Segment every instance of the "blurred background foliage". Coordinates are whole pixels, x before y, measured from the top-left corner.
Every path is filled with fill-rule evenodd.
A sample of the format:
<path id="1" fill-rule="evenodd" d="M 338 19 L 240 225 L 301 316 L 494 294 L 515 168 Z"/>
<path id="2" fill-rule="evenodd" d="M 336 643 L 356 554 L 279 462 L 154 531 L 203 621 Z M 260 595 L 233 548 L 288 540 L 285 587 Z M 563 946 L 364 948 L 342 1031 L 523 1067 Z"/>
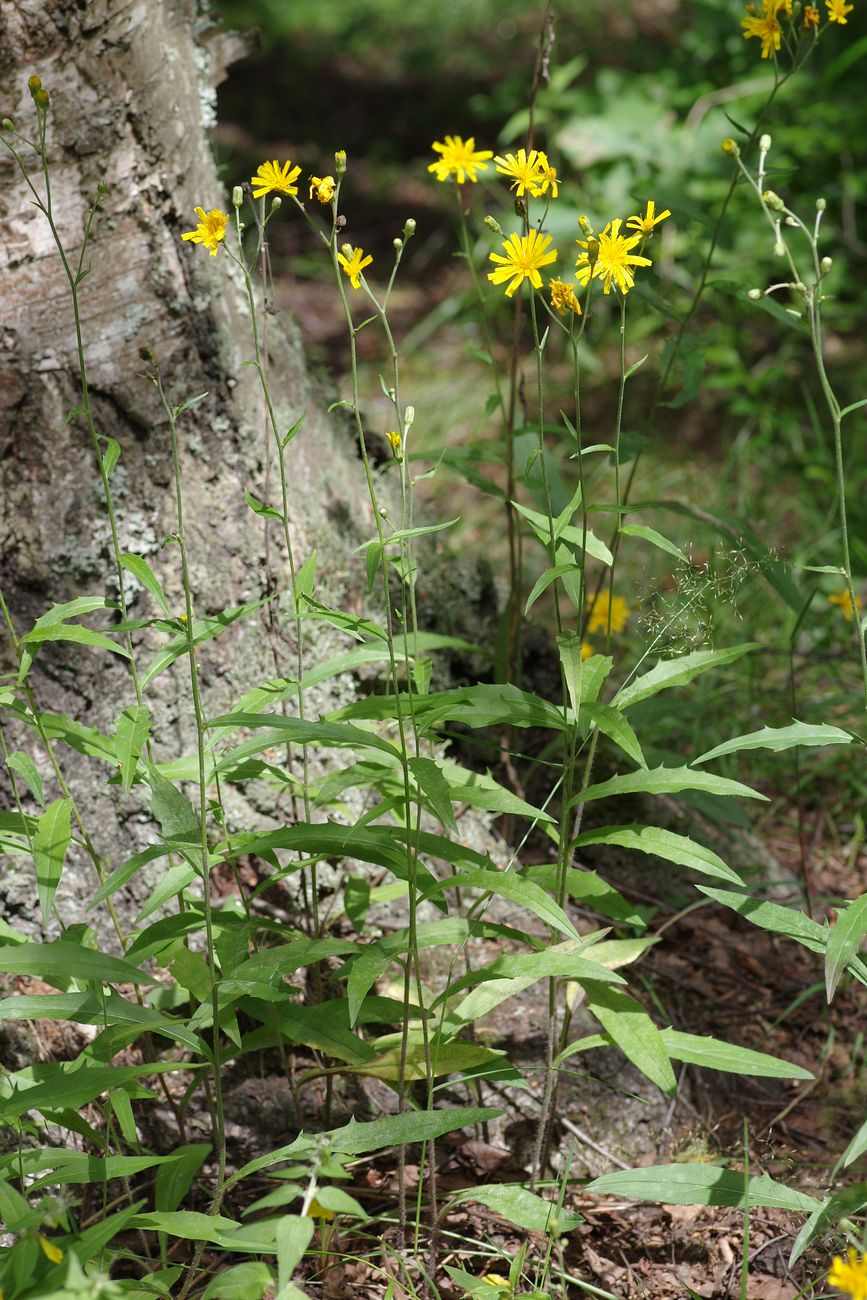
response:
<path id="1" fill-rule="evenodd" d="M 650 356 L 629 387 L 625 427 L 638 444 L 649 434 L 637 498 L 689 502 L 734 522 L 729 534 L 676 511 L 638 516 L 672 536 L 711 577 L 700 618 L 676 622 L 682 645 L 757 638 L 782 655 L 779 674 L 763 666 L 739 680 L 748 712 L 775 698 L 782 716 L 793 711 L 786 653 L 798 619 L 737 539 L 749 524 L 773 557 L 793 566 L 837 564 L 839 559 L 831 438 L 805 332 L 787 311 L 789 297 L 752 302 L 746 292 L 784 278 L 766 221 L 745 185 L 738 188 L 722 226 L 707 288 L 652 429 L 646 424 L 662 353 L 692 297 L 733 171 L 720 141 L 752 128 L 773 81 L 773 70 L 739 28 L 745 9 L 734 0 L 558 0 L 550 81 L 537 98 L 535 141 L 547 150 L 565 182 L 547 223 L 567 269 L 581 212 L 599 225 L 642 209 L 650 196 L 674 214 L 653 239 L 653 270 L 640 279 L 628 305 L 630 360 Z M 251 55 L 233 66 L 220 92 L 216 146 L 228 186 L 267 158 L 292 158 L 308 173 L 327 174 L 336 147 L 349 154 L 346 239 L 373 253 L 384 279 L 406 216 L 418 223 L 391 312 L 404 339 L 404 386 L 420 413 L 415 444 L 426 465 L 443 453 L 472 473 L 497 476 L 499 424 L 484 408 L 492 387 L 478 358 L 472 296 L 456 247 L 453 191 L 428 175 L 431 142 L 449 133 L 476 137 L 476 148 L 515 149 L 526 140 L 528 100 L 545 7 L 537 0 L 212 0 L 225 25 L 251 34 Z M 773 136 L 770 183 L 809 222 L 818 196 L 826 198 L 823 251 L 834 258 L 826 306 L 827 352 L 832 381 L 844 406 L 867 393 L 863 208 L 865 188 L 867 0 L 858 0 L 846 26 L 830 27 L 804 67 L 781 88 L 762 125 Z M 276 300 L 302 324 L 310 357 L 340 386 L 347 359 L 342 321 L 323 279 L 322 259 L 299 223 L 288 219 L 271 227 Z M 802 597 L 815 588 L 812 611 L 797 627 L 798 679 L 806 695 L 819 688 L 842 708 L 849 695 L 850 629 L 827 597 L 839 583 L 790 569 Z M 617 311 L 608 300 L 596 307 L 584 354 L 584 416 L 590 442 L 608 441 L 616 397 Z M 622 557 L 642 604 L 630 626 L 639 644 L 656 634 L 681 583 L 664 554 L 644 549 Z M 860 413 L 846 422 L 853 560 L 862 585 L 867 576 L 867 422 Z M 461 545 L 486 553 L 499 572 L 505 548 L 501 501 L 473 490 L 464 502 Z M 480 268 L 496 242 L 480 223 L 485 211 L 515 229 L 507 189 L 489 174 L 471 194 Z M 549 347 L 550 412 L 568 404 L 568 371 L 555 339 Z M 362 336 L 371 406 L 365 417 L 377 427 L 378 340 Z M 421 491 L 460 496 L 447 465 Z M 567 450 L 555 488 L 561 505 L 575 482 Z M 728 727 L 733 702 L 718 695 L 706 703 Z M 512 317 L 497 294 L 491 301 L 508 340 Z M 518 462 L 531 457 L 536 435 L 517 435 Z M 612 468 L 597 457 L 589 478 L 601 482 Z"/>

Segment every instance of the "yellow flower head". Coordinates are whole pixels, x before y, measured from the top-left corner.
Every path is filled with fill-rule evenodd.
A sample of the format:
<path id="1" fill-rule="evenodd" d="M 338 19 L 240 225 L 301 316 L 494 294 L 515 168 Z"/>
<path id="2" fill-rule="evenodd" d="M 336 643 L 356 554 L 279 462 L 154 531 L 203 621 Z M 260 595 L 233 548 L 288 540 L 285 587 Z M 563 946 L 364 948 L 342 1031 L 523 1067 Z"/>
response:
<path id="1" fill-rule="evenodd" d="M 830 594 L 827 598 L 829 602 L 839 607 L 845 619 L 851 622 L 853 619 L 853 609 L 851 597 L 849 591 L 844 588 L 840 590 Z M 860 596 L 856 594 L 855 599 L 855 610 L 860 618 L 863 611 L 863 603 Z"/>
<path id="2" fill-rule="evenodd" d="M 854 5 L 845 3 L 845 0 L 825 0 L 828 11 L 829 22 L 842 24 L 843 25 L 847 24 L 847 19 L 846 15 L 854 10 Z"/>
<path id="3" fill-rule="evenodd" d="M 581 660 L 583 661 L 591 657 L 594 653 L 594 649 L 591 643 L 582 640 L 580 651 Z"/>
<path id="4" fill-rule="evenodd" d="M 551 198 L 557 199 L 559 191 L 559 183 L 556 170 L 549 162 L 547 156 L 543 151 L 539 151 L 537 163 L 540 177 L 541 194 L 546 194 L 550 190 Z"/>
<path id="5" fill-rule="evenodd" d="M 228 216 L 220 210 L 214 209 L 207 213 L 200 207 L 195 207 L 195 213 L 199 219 L 199 223 L 196 229 L 182 234 L 182 240 L 204 245 L 209 249 L 211 257 L 216 255 L 219 244 L 223 241 L 228 223 Z"/>
<path id="6" fill-rule="evenodd" d="M 510 1300 L 513 1294 L 513 1290 L 511 1284 L 508 1279 L 496 1274 L 484 1274 L 480 1280 L 489 1288 L 496 1291 L 496 1297 L 492 1296 L 490 1300 Z"/>
<path id="7" fill-rule="evenodd" d="M 652 236 L 655 226 L 671 215 L 670 209 L 657 214 L 655 212 L 655 200 L 648 200 L 644 216 L 636 215 L 632 216 L 626 220 L 626 227 L 634 230 L 643 236 Z"/>
<path id="8" fill-rule="evenodd" d="M 498 172 L 513 179 L 510 188 L 521 198 L 528 192 L 532 197 L 539 197 L 552 182 L 545 174 L 549 172 L 554 172 L 553 186 L 556 187 L 556 173 L 549 167 L 547 157 L 532 149 L 528 155 L 522 148 L 517 154 L 508 154 L 496 157 L 494 161 Z"/>
<path id="9" fill-rule="evenodd" d="M 775 11 L 769 13 L 765 12 L 762 16 L 752 15 L 748 16 L 742 20 L 741 25 L 744 30 L 744 39 L 757 38 L 761 39 L 761 58 L 770 60 L 780 48 L 782 30 Z"/>
<path id="10" fill-rule="evenodd" d="M 393 431 L 386 434 L 387 440 L 397 460 L 402 460 L 403 441 L 400 432 Z"/>
<path id="11" fill-rule="evenodd" d="M 327 1221 L 332 1221 L 335 1216 L 334 1212 L 320 1204 L 315 1196 L 311 1201 L 306 1211 L 306 1217 Z"/>
<path id="12" fill-rule="evenodd" d="M 310 176 L 309 198 L 312 200 L 315 197 L 321 204 L 327 204 L 331 202 L 336 188 L 336 182 L 331 175 L 323 177 Z"/>
<path id="13" fill-rule="evenodd" d="M 817 7 L 808 4 L 804 6 L 803 19 L 803 25 L 805 30 L 814 29 L 818 28 L 820 17 L 820 13 Z"/>
<path id="14" fill-rule="evenodd" d="M 459 136 L 446 135 L 444 142 L 434 142 L 431 148 L 442 156 L 428 166 L 428 171 L 435 173 L 438 181 L 444 182 L 454 174 L 458 184 L 464 184 L 466 180 L 472 183 L 477 183 L 476 171 L 487 170 L 487 160 L 493 157 L 493 151 L 476 151 L 474 137 L 470 137 L 465 141 Z"/>
<path id="15" fill-rule="evenodd" d="M 602 281 L 604 293 L 609 294 L 613 284 L 625 295 L 634 285 L 633 267 L 652 265 L 650 259 L 631 253 L 632 249 L 641 242 L 642 236 L 637 234 L 628 237 L 620 234 L 621 219 L 616 218 L 599 235 L 595 262 L 585 254 L 579 258 L 576 275 L 585 285 L 591 274 Z"/>
<path id="16" fill-rule="evenodd" d="M 549 288 L 551 296 L 551 304 L 560 316 L 564 315 L 567 309 L 577 314 L 581 314 L 581 306 L 576 296 L 572 285 L 559 279 L 552 279 L 549 284 Z"/>
<path id="17" fill-rule="evenodd" d="M 556 260 L 557 256 L 556 250 L 547 251 L 553 239 L 548 235 L 542 235 L 533 228 L 526 236 L 512 234 L 503 244 L 505 256 L 495 253 L 488 255 L 499 266 L 487 276 L 495 285 L 510 281 L 505 295 L 510 298 L 523 283 L 524 279 L 528 279 L 534 288 L 541 288 L 540 268 Z"/>
<path id="18" fill-rule="evenodd" d="M 834 1257 L 828 1277 L 829 1283 L 843 1292 L 854 1300 L 867 1300 L 867 1254 L 859 1259 L 856 1250 L 849 1248 L 845 1262 L 841 1256 Z"/>
<path id="19" fill-rule="evenodd" d="M 272 192 L 277 192 L 291 196 L 297 195 L 298 187 L 294 183 L 300 175 L 301 170 L 300 166 L 294 166 L 287 160 L 282 166 L 275 159 L 273 162 L 267 161 L 260 165 L 255 176 L 251 178 L 254 199 L 259 199 Z"/>
<path id="20" fill-rule="evenodd" d="M 607 632 L 610 614 L 611 633 L 617 634 L 623 631 L 630 614 L 630 610 L 624 598 L 620 596 L 615 596 L 610 600 L 608 591 L 601 591 L 589 612 L 587 628 L 589 633 L 600 631 Z"/>
<path id="21" fill-rule="evenodd" d="M 56 1264 L 60 1263 L 64 1259 L 63 1251 L 51 1241 L 40 1233 L 36 1233 L 37 1240 L 41 1249 L 46 1257 L 51 1263 Z"/>
<path id="22" fill-rule="evenodd" d="M 352 286 L 356 289 L 360 287 L 360 277 L 365 267 L 372 263 L 373 259 L 371 255 L 365 257 L 362 248 L 354 248 L 348 244 L 343 246 L 343 251 L 338 254 L 338 261 L 344 272 L 349 276 Z"/>

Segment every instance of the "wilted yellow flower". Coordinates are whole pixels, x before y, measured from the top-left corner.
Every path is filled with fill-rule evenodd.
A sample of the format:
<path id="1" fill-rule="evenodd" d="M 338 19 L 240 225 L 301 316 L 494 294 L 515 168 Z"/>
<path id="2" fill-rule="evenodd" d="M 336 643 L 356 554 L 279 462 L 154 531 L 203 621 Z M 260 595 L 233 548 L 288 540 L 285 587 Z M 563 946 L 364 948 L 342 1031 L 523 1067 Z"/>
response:
<path id="1" fill-rule="evenodd" d="M 591 633 L 598 631 L 607 632 L 609 621 L 609 609 L 610 615 L 611 632 L 616 634 L 623 631 L 630 613 L 629 607 L 623 597 L 615 596 L 610 600 L 607 589 L 598 595 L 590 610 L 588 619 L 587 630 Z"/>
<path id="2" fill-rule="evenodd" d="M 402 459 L 403 442 L 400 432 L 392 431 L 386 434 L 386 438 L 390 445 L 395 456 L 398 460 Z"/>
<path id="3" fill-rule="evenodd" d="M 545 176 L 546 170 L 554 171 L 548 167 L 547 157 L 536 150 L 531 150 L 529 156 L 524 149 L 520 149 L 517 154 L 508 154 L 496 157 L 494 161 L 498 172 L 512 178 L 511 188 L 519 198 L 528 193 L 535 198 L 543 194 L 549 183 Z M 556 172 L 553 180 L 556 185 Z"/>
<path id="4" fill-rule="evenodd" d="M 306 1217 L 328 1221 L 332 1221 L 335 1216 L 334 1212 L 321 1205 L 315 1197 L 311 1201 L 306 1211 Z"/>
<path id="5" fill-rule="evenodd" d="M 820 17 L 820 13 L 817 7 L 808 4 L 804 6 L 803 19 L 803 25 L 806 30 L 812 28 L 818 28 Z"/>
<path id="6" fill-rule="evenodd" d="M 853 11 L 854 5 L 845 3 L 845 0 L 826 0 L 829 22 L 838 23 L 843 25 L 847 24 L 847 14 Z"/>
<path id="7" fill-rule="evenodd" d="M 182 233 L 182 240 L 205 245 L 209 249 L 211 257 L 216 255 L 219 244 L 224 239 L 228 220 L 228 216 L 220 210 L 214 209 L 207 213 L 200 207 L 196 207 L 195 211 L 200 223 L 194 231 Z"/>
<path id="8" fill-rule="evenodd" d="M 721 147 L 723 152 L 735 158 L 739 157 L 740 151 L 736 141 L 731 138 L 727 138 L 723 140 Z"/>
<path id="9" fill-rule="evenodd" d="M 549 287 L 552 305 L 559 315 L 563 316 L 567 309 L 577 314 L 581 314 L 581 306 L 576 296 L 572 285 L 559 279 L 550 280 Z"/>
<path id="10" fill-rule="evenodd" d="M 631 253 L 632 249 L 641 242 L 641 235 L 637 234 L 627 237 L 620 234 L 621 219 L 616 218 L 599 234 L 598 241 L 590 240 L 584 242 L 589 251 L 578 258 L 576 277 L 585 285 L 591 276 L 602 281 L 604 293 L 609 294 L 613 284 L 625 295 L 634 285 L 633 267 L 652 265 L 650 259 Z M 598 244 L 594 261 L 592 257 L 592 245 Z"/>
<path id="11" fill-rule="evenodd" d="M 470 137 L 465 141 L 459 136 L 446 135 L 444 142 L 434 142 L 431 148 L 442 156 L 428 166 L 428 171 L 435 173 L 438 181 L 444 182 L 454 174 L 458 184 L 464 184 L 465 180 L 476 184 L 478 170 L 487 170 L 487 160 L 493 157 L 493 151 L 476 151 L 474 137 Z"/>
<path id="12" fill-rule="evenodd" d="M 851 597 L 848 589 L 845 588 L 830 594 L 827 598 L 829 602 L 839 607 L 844 617 L 848 621 L 852 621 L 853 617 L 853 609 Z M 860 617 L 863 611 L 863 603 L 860 596 L 856 594 L 855 599 L 855 609 Z"/>
<path id="13" fill-rule="evenodd" d="M 551 198 L 557 199 L 559 191 L 559 183 L 556 170 L 549 162 L 547 155 L 543 151 L 539 151 L 538 158 L 538 165 L 540 180 L 541 193 L 545 194 L 550 190 Z"/>
<path id="14" fill-rule="evenodd" d="M 648 200 L 644 216 L 636 215 L 632 216 L 626 220 L 625 226 L 636 231 L 643 236 L 649 236 L 653 234 L 654 227 L 671 215 L 670 209 L 657 214 L 655 212 L 655 200 Z"/>
<path id="15" fill-rule="evenodd" d="M 343 251 L 338 254 L 338 260 L 342 268 L 349 278 L 354 288 L 360 288 L 360 276 L 365 267 L 372 263 L 373 259 L 371 255 L 365 257 L 362 248 L 353 248 L 349 244 L 343 246 Z"/>
<path id="16" fill-rule="evenodd" d="M 312 200 L 315 197 L 321 204 L 327 204 L 331 202 L 336 188 L 336 183 L 333 177 L 329 175 L 325 177 L 310 176 L 309 198 Z"/>
<path id="17" fill-rule="evenodd" d="M 496 1274 L 491 1273 L 483 1275 L 480 1280 L 489 1288 L 496 1290 L 496 1297 L 491 1296 L 491 1300 L 511 1300 L 513 1293 L 513 1289 L 508 1279 Z"/>
<path id="18" fill-rule="evenodd" d="M 496 270 L 488 274 L 489 280 L 496 284 L 512 281 L 506 289 L 506 296 L 510 298 L 523 283 L 524 279 L 529 279 L 533 287 L 540 288 L 542 283 L 539 269 L 557 259 L 557 250 L 547 251 L 552 239 L 550 235 L 542 235 L 534 229 L 524 236 L 513 234 L 503 244 L 505 256 L 495 253 L 489 255 L 490 260 L 500 264 Z"/>
<path id="19" fill-rule="evenodd" d="M 56 1264 L 60 1263 L 64 1257 L 62 1250 L 47 1238 L 40 1233 L 36 1233 L 37 1240 L 44 1254 L 51 1263 Z"/>
<path id="20" fill-rule="evenodd" d="M 282 166 L 275 160 L 271 162 L 267 161 L 260 165 L 255 176 L 251 178 L 254 199 L 259 199 L 271 192 L 277 192 L 291 196 L 297 195 L 298 187 L 294 183 L 301 174 L 301 166 L 294 166 L 287 160 Z"/>
<path id="21" fill-rule="evenodd" d="M 849 1248 L 846 1261 L 841 1256 L 834 1257 L 828 1277 L 829 1284 L 839 1289 L 854 1300 L 867 1300 L 867 1254 L 859 1259 L 856 1250 Z"/>
<path id="22" fill-rule="evenodd" d="M 742 20 L 741 25 L 744 30 L 744 39 L 757 38 L 761 39 L 761 58 L 770 60 L 780 48 L 782 30 L 776 15 L 776 10 L 760 15 L 750 15 Z"/>

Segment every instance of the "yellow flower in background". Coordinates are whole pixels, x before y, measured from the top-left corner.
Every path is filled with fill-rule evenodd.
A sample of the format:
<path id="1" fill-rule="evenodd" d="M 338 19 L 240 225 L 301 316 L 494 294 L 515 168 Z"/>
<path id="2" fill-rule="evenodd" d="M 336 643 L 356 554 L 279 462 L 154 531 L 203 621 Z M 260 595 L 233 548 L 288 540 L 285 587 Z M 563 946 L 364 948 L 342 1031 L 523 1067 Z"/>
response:
<path id="1" fill-rule="evenodd" d="M 805 5 L 803 16 L 803 23 L 805 31 L 811 28 L 818 28 L 820 17 L 820 12 L 814 5 Z"/>
<path id="2" fill-rule="evenodd" d="M 830 603 L 839 607 L 844 617 L 848 621 L 852 621 L 854 616 L 852 602 L 850 592 L 845 588 L 830 594 L 827 598 Z M 856 594 L 855 601 L 855 610 L 860 617 L 863 611 L 863 603 L 860 596 Z"/>
<path id="3" fill-rule="evenodd" d="M 275 160 L 271 162 L 267 161 L 260 165 L 255 176 L 251 178 L 254 199 L 259 199 L 272 192 L 277 192 L 291 196 L 297 195 L 298 187 L 294 183 L 300 175 L 301 170 L 300 166 L 293 166 L 291 162 L 287 160 L 282 166 Z"/>
<path id="4" fill-rule="evenodd" d="M 617 634 L 623 631 L 630 613 L 630 609 L 623 597 L 617 595 L 610 599 L 608 591 L 602 591 L 596 599 L 589 613 L 587 628 L 589 633 L 600 631 L 607 632 L 609 621 L 609 609 L 612 634 Z"/>
<path id="5" fill-rule="evenodd" d="M 487 160 L 493 158 L 493 151 L 476 151 L 474 137 L 470 137 L 465 141 L 459 136 L 446 135 L 443 142 L 434 142 L 431 148 L 442 156 L 428 166 L 428 171 L 435 173 L 438 181 L 445 182 L 454 174 L 458 184 L 464 184 L 467 179 L 472 183 L 477 183 L 476 171 L 487 170 Z"/>
<path id="6" fill-rule="evenodd" d="M 849 1248 L 846 1261 L 841 1256 L 834 1257 L 828 1277 L 829 1284 L 841 1290 L 853 1300 L 867 1300 L 867 1254 L 859 1259 L 856 1250 Z"/>
<path id="7" fill-rule="evenodd" d="M 199 224 L 195 230 L 183 233 L 181 238 L 185 241 L 191 241 L 197 244 L 202 244 L 209 249 L 211 257 L 216 255 L 219 244 L 224 239 L 229 217 L 220 210 L 214 209 L 207 213 L 200 207 L 196 207 L 195 212 L 199 220 Z"/>
<path id="8" fill-rule="evenodd" d="M 609 294 L 613 283 L 624 295 L 634 286 L 634 273 L 631 267 L 652 265 L 650 259 L 631 253 L 632 249 L 641 242 L 641 236 L 637 234 L 627 237 L 620 234 L 621 219 L 616 218 L 601 233 L 598 240 L 598 252 L 592 270 L 592 275 L 602 281 L 604 293 Z M 581 266 L 581 275 L 585 269 Z"/>
<path id="9" fill-rule="evenodd" d="M 36 1234 L 38 1243 L 44 1254 L 51 1263 L 58 1264 L 63 1260 L 64 1256 L 62 1250 L 47 1238 L 40 1233 Z"/>
<path id="10" fill-rule="evenodd" d="M 845 0 L 826 0 L 826 6 L 828 10 L 829 22 L 838 23 L 843 25 L 847 24 L 847 14 L 853 11 L 854 5 L 845 3 Z"/>
<path id="11" fill-rule="evenodd" d="M 549 287 L 551 298 L 551 303 L 560 316 L 564 315 L 567 309 L 577 314 L 581 314 L 581 306 L 576 296 L 572 285 L 559 279 L 550 280 Z"/>
<path id="12" fill-rule="evenodd" d="M 550 190 L 551 198 L 557 199 L 559 191 L 559 183 L 556 170 L 549 162 L 547 156 L 543 151 L 539 151 L 538 158 L 538 166 L 540 178 L 541 193 L 545 194 Z"/>
<path id="13" fill-rule="evenodd" d="M 338 261 L 344 272 L 349 276 L 352 286 L 356 289 L 360 287 L 360 276 L 365 267 L 371 264 L 373 260 L 371 254 L 365 257 L 362 248 L 354 248 L 348 244 L 343 246 L 342 252 L 338 254 Z"/>
<path id="14" fill-rule="evenodd" d="M 500 264 L 495 271 L 488 273 L 488 279 L 497 285 L 511 280 L 506 290 L 506 296 L 511 297 L 527 278 L 534 288 L 540 288 L 542 283 L 539 271 L 541 267 L 549 264 L 557 259 L 557 250 L 547 251 L 553 239 L 548 235 L 542 235 L 536 230 L 531 230 L 527 236 L 512 235 L 503 244 L 505 256 L 495 253 L 489 255 L 490 260 Z"/>
<path id="15" fill-rule="evenodd" d="M 744 39 L 757 38 L 761 40 L 761 58 L 770 60 L 780 48 L 782 30 L 776 15 L 776 10 L 768 11 L 767 7 L 762 16 L 750 15 L 742 20 L 741 25 L 744 29 Z"/>
<path id="16" fill-rule="evenodd" d="M 336 182 L 332 176 L 321 177 L 311 176 L 310 178 L 309 197 L 311 200 L 315 197 L 321 204 L 327 204 L 331 202 L 336 188 Z"/>
<path id="17" fill-rule="evenodd" d="M 485 1274 L 480 1279 L 486 1286 L 486 1287 L 496 1291 L 496 1297 L 492 1296 L 490 1300 L 511 1300 L 513 1293 L 512 1287 L 508 1279 L 496 1274 Z"/>
<path id="18" fill-rule="evenodd" d="M 654 227 L 672 214 L 669 209 L 656 215 L 655 204 L 654 200 L 648 200 L 644 216 L 636 215 L 632 216 L 626 220 L 626 227 L 634 230 L 643 236 L 649 236 L 653 234 Z"/>
<path id="19" fill-rule="evenodd" d="M 580 656 L 582 661 L 590 658 L 595 652 L 593 647 L 589 642 L 583 641 L 581 643 Z"/>
<path id="20" fill-rule="evenodd" d="M 539 197 L 551 182 L 545 179 L 545 170 L 549 170 L 546 156 L 533 149 L 528 155 L 524 149 L 520 149 L 517 154 L 508 154 L 494 158 L 497 171 L 501 174 L 512 178 L 511 188 L 519 198 L 528 193 L 533 197 Z"/>

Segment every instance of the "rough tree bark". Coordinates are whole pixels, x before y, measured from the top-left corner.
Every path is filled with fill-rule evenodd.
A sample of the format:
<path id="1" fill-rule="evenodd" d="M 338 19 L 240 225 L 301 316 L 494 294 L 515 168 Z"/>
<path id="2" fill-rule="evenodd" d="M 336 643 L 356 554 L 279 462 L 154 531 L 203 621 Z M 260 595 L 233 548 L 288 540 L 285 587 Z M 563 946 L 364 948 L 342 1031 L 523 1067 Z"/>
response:
<path id="1" fill-rule="evenodd" d="M 193 206 L 228 208 L 208 144 L 217 84 L 237 49 L 189 0 L 0 0 L 0 80 L 7 98 L 1 108 L 24 134 L 32 134 L 35 116 L 26 78 L 37 73 L 52 96 L 48 132 L 58 227 L 67 248 L 78 249 L 88 205 L 103 179 L 109 188 L 94 225 L 90 274 L 82 285 L 83 328 L 96 427 L 119 441 L 123 453 L 112 479 L 123 549 L 144 555 L 181 609 L 177 548 L 160 544 L 175 526 L 168 427 L 153 387 L 141 374 L 140 348 L 153 347 L 173 402 L 207 391 L 209 397 L 182 421 L 187 533 L 198 612 L 213 612 L 264 595 L 267 583 L 264 525 L 245 505 L 244 488 L 276 502 L 280 495 L 254 370 L 242 364 L 252 353 L 241 285 L 225 259 L 180 241 L 181 232 L 194 226 Z M 66 415 L 81 402 L 71 308 L 62 268 L 47 227 L 5 151 L 0 156 L 0 581 L 20 635 L 53 603 L 82 594 L 116 594 L 108 524 L 87 427 Z M 358 599 L 357 565 L 351 551 L 374 529 L 353 440 L 340 411 L 330 416 L 306 371 L 297 326 L 287 320 L 269 323 L 269 349 L 281 420 L 286 429 L 306 409 L 308 421 L 291 448 L 291 529 L 298 563 L 317 548 L 319 574 L 335 603 Z M 53 644 L 39 654 L 35 684 L 40 705 L 110 732 L 117 714 L 134 699 L 125 668 L 79 647 Z M 200 649 L 208 712 L 228 707 L 250 685 L 275 675 L 274 634 L 254 614 Z M 150 838 L 140 799 L 106 792 L 105 771 L 63 748 L 68 776 L 112 866 Z M 155 680 L 147 695 L 165 758 L 191 749 L 186 674 L 177 668 Z M 38 915 L 31 864 L 14 864 L 0 876 L 0 909 L 28 924 Z M 73 850 L 57 900 L 66 920 L 75 919 L 94 884 L 85 860 Z M 279 672 L 289 676 L 293 639 L 285 621 L 276 635 Z M 270 565 L 284 591 L 289 577 L 276 529 L 270 544 Z M 148 595 L 140 590 L 129 607 L 132 618 L 154 616 Z M 328 649 L 328 633 L 309 631 L 313 656 Z M 11 644 L 4 639 L 2 669 L 11 669 Z M 128 906 L 149 887 L 142 876 Z"/>

